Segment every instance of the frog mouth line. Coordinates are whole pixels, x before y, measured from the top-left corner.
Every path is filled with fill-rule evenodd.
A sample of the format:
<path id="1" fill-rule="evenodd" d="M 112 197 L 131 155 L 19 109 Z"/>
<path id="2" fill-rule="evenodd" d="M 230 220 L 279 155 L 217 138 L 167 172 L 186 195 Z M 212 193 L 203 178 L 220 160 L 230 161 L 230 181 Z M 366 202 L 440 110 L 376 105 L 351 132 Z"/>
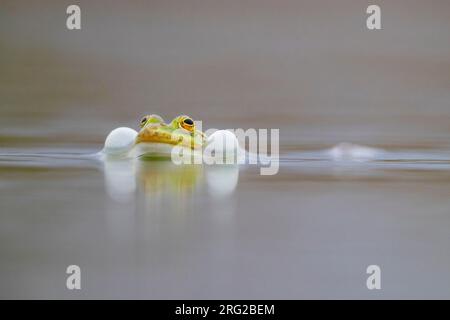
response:
<path id="1" fill-rule="evenodd" d="M 141 130 L 136 138 L 136 143 L 143 143 L 141 142 L 150 143 L 164 143 L 174 145 L 176 145 L 182 142 L 183 138 L 184 137 L 180 137 L 177 139 L 170 133 L 159 132 L 156 130 L 152 130 L 152 128 L 148 128 Z"/>
<path id="2" fill-rule="evenodd" d="M 189 135 L 190 136 L 185 136 L 168 132 L 163 132 L 159 130 L 155 127 L 146 127 L 139 132 L 136 138 L 136 144 L 143 143 L 160 143 L 172 145 L 172 146 L 179 145 L 193 149 L 198 149 L 203 146 L 195 142 L 193 136 Z"/>

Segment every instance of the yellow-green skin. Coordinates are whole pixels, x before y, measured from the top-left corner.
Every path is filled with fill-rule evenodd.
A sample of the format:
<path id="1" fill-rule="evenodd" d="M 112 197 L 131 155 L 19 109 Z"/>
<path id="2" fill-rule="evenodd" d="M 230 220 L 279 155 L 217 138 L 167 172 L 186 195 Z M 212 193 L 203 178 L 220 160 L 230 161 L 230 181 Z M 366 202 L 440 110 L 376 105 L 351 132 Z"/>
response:
<path id="1" fill-rule="evenodd" d="M 161 143 L 171 145 L 178 145 L 193 149 L 198 149 L 203 147 L 206 142 L 206 136 L 200 131 L 195 129 L 195 125 L 192 119 L 185 115 L 178 116 L 168 124 L 164 123 L 164 121 L 159 115 L 150 115 L 143 117 L 140 124 L 141 128 L 136 138 L 136 144 L 143 143 Z"/>

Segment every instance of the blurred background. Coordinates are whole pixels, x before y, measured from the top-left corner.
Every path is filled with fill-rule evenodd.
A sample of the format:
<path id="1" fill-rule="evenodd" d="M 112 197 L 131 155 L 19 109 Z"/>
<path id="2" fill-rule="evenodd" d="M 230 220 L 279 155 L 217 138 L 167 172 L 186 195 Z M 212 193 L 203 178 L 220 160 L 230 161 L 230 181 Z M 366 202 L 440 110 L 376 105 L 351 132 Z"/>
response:
<path id="1" fill-rule="evenodd" d="M 113 126 L 125 125 L 136 127 L 141 115 L 154 112 L 168 119 L 186 113 L 214 128 L 280 128 L 283 144 L 299 144 L 305 147 L 347 141 L 373 145 L 410 146 L 449 145 L 450 127 L 450 40 L 450 3 L 446 1 L 376 1 L 382 8 L 382 31 L 369 31 L 366 27 L 366 7 L 374 1 L 285 1 L 200 1 L 2 1 L 0 13 L 0 52 L 1 136 L 3 143 L 29 143 L 37 139 L 65 143 L 101 142 Z M 79 32 L 66 30 L 66 7 L 77 3 L 82 9 L 82 28 Z"/>
<path id="2" fill-rule="evenodd" d="M 20 153 L 38 152 L 89 153 L 100 149 L 107 134 L 119 125 L 137 128 L 142 114 L 157 113 L 168 121 L 180 113 L 203 121 L 203 128 L 280 128 L 281 153 L 327 148 L 344 141 L 393 150 L 450 150 L 450 2 L 445 0 L 420 1 L 410 0 L 381 1 L 348 0 L 130 1 L 0 1 L 0 155 L 6 151 Z M 196 171 L 179 173 L 169 168 L 146 166 L 139 168 L 133 197 L 118 201 L 110 194 L 107 170 L 83 162 L 43 163 L 39 160 L 18 158 L 13 161 L 2 160 L 0 170 L 0 298 L 290 298 L 450 298 L 450 175 L 448 170 L 418 170 L 406 166 L 400 170 L 337 169 L 330 163 L 318 169 L 282 167 L 277 177 L 259 177 L 257 170 L 241 171 L 233 194 L 217 199 Z M 65 286 L 65 267 L 77 263 L 82 269 L 82 291 L 68 291 Z M 376 263 L 382 267 L 382 291 L 368 291 L 365 285 L 367 265 Z M 366 9 L 371 3 L 381 6 L 382 31 L 371 31 L 366 28 Z M 66 8 L 73 3 L 81 7 L 81 30 L 68 31 Z"/>

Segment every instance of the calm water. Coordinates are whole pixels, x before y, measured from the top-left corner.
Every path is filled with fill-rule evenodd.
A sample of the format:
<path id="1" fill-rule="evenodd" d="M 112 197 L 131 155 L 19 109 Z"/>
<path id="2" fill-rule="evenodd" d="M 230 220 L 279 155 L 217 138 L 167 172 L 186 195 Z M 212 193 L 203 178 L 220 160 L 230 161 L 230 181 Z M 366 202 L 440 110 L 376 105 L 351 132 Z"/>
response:
<path id="1" fill-rule="evenodd" d="M 176 166 L 166 162 L 132 161 L 100 161 L 93 159 L 79 159 L 80 155 L 92 153 L 90 149 L 35 149 L 31 155 L 19 148 L 1 155 L 2 280 L 4 297 L 49 298 L 66 297 L 224 298 L 397 297 L 448 297 L 450 261 L 446 252 L 450 249 L 449 234 L 450 151 L 422 151 L 383 152 L 370 161 L 334 160 L 330 150 L 282 154 L 280 173 L 275 176 L 260 176 L 257 167 L 209 166 Z M 365 289 L 365 268 L 370 264 L 379 264 L 383 271 L 383 292 L 374 294 Z M 65 267 L 71 264 L 80 265 L 83 273 L 82 291 L 74 294 L 65 289 Z"/>
<path id="2" fill-rule="evenodd" d="M 0 12 L 0 298 L 450 298 L 450 41 L 450 4 L 446 1 L 382 1 L 383 31 L 370 34 L 364 27 L 365 4 L 358 1 L 284 1 L 214 2 L 185 1 L 111 2 L 107 9 L 97 2 L 80 1 L 83 13 L 83 30 L 74 33 L 65 29 L 65 3 L 2 1 Z M 103 162 L 87 156 L 99 151 L 108 132 L 119 126 L 137 127 L 141 115 L 155 112 L 168 120 L 182 113 L 203 121 L 204 128 L 280 128 L 281 169 L 276 176 L 260 176 L 258 166 L 225 167 L 177 166 L 163 162 Z M 366 290 L 366 268 L 373 263 L 382 269 L 382 291 Z M 66 290 L 66 267 L 72 264 L 81 266 L 82 291 Z M 369 158 L 353 158 L 353 154 L 370 154 Z"/>

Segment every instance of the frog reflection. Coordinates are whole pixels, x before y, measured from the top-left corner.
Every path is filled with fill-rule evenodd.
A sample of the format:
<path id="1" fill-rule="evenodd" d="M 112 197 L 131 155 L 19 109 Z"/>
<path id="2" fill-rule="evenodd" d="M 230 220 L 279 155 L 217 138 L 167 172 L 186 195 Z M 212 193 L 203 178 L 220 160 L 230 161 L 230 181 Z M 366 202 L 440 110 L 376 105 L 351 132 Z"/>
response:
<path id="1" fill-rule="evenodd" d="M 173 196 L 173 197 L 192 194 L 200 191 L 206 187 L 208 193 L 215 197 L 225 197 L 231 195 L 234 191 L 238 183 L 239 171 L 237 165 L 176 165 L 169 161 L 157 161 L 146 159 L 122 160 L 108 160 L 104 162 L 104 171 L 107 190 L 110 197 L 119 202 L 126 202 L 131 201 L 138 192 L 142 192 L 146 195 L 150 196 L 164 193 Z"/>

